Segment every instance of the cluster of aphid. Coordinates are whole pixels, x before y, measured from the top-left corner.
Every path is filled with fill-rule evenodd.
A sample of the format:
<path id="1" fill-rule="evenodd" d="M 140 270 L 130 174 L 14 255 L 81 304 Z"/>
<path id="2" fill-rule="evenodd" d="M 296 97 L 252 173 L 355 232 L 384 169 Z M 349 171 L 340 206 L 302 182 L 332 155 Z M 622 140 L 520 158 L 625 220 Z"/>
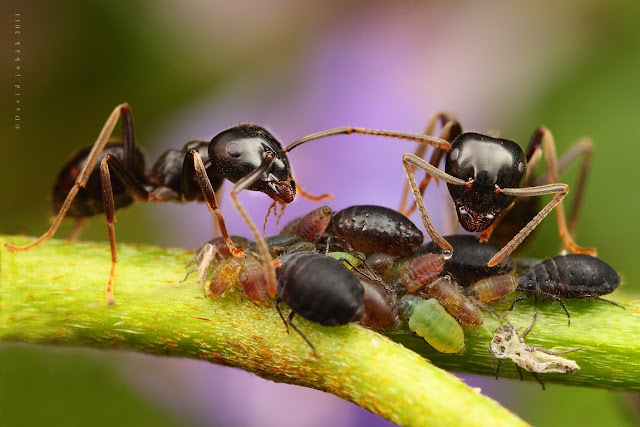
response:
<path id="1" fill-rule="evenodd" d="M 167 150 L 147 172 L 144 157 L 135 143 L 130 107 L 123 103 L 112 112 L 92 148 L 77 153 L 59 175 L 54 186 L 53 199 L 56 216 L 51 228 L 35 242 L 22 247 L 6 244 L 9 249 L 20 251 L 33 248 L 52 236 L 66 215 L 76 218 L 78 225 L 87 217 L 102 213 L 106 214 L 113 261 L 106 291 L 109 303 L 114 303 L 113 288 L 117 258 L 114 227 L 115 211 L 136 201 L 205 201 L 215 217 L 222 236 L 204 245 L 195 259 L 200 281 L 209 297 L 219 297 L 232 287 L 239 287 L 248 298 L 262 304 L 274 303 L 286 327 L 294 328 L 316 352 L 314 346 L 293 323 L 295 313 L 328 327 L 357 321 L 373 329 L 392 328 L 405 316 L 410 328 L 438 351 L 457 354 L 464 349 L 464 335 L 461 325 L 476 326 L 483 324 L 482 308 L 493 311 L 489 304 L 516 291 L 525 292 L 511 304 L 535 294 L 558 301 L 569 316 L 560 298 L 600 298 L 617 287 L 620 278 L 612 268 L 596 257 L 593 249 L 579 247 L 572 238 L 584 186 L 591 144 L 582 140 L 558 160 L 550 131 L 542 127 L 535 131 L 526 151 L 510 140 L 474 133 L 463 133 L 460 124 L 442 112 L 433 116 L 424 135 L 350 127 L 337 128 L 304 137 L 284 148 L 267 130 L 255 125 L 240 125 L 219 133 L 210 141 L 190 141 L 181 150 Z M 304 143 L 335 135 L 354 133 L 415 141 L 420 144 L 416 154 L 406 154 L 401 158 L 408 180 L 399 212 L 379 206 L 354 206 L 333 214 L 329 207 L 322 207 L 288 224 L 278 236 L 263 237 L 236 197 L 241 190 L 261 191 L 283 206 L 295 199 L 296 193 L 315 201 L 329 196 L 312 196 L 303 191 L 291 175 L 287 153 Z M 557 213 L 559 235 L 572 254 L 559 256 L 531 266 L 525 271 L 515 274 L 516 264 L 509 256 L 554 207 Z M 422 197 L 432 178 L 446 182 L 460 223 L 466 231 L 481 232 L 478 238 L 468 235 L 441 236 L 432 224 Z M 497 330 L 489 351 L 497 358 L 511 358 L 518 366 L 533 372 L 550 372 L 549 364 L 539 363 L 541 354 L 555 358 L 553 353 L 525 345 L 510 325 L 510 339 L 504 326 Z M 235 183 L 231 192 L 232 202 L 251 230 L 255 242 L 229 235 L 215 196 L 225 178 Z M 574 203 L 567 225 L 562 202 L 570 187 L 557 181 L 559 173 L 580 156 L 583 160 Z M 432 242 L 423 245 L 423 234 L 406 216 L 417 208 Z M 534 179 L 533 173 L 544 152 L 547 173 Z M 109 139 L 120 116 L 123 130 L 122 140 Z M 536 196 L 551 194 L 554 198 L 540 209 L 535 203 Z M 413 170 L 418 167 L 427 173 L 419 186 Z M 292 309 L 286 320 L 279 306 L 283 301 Z M 405 209 L 409 187 L 414 195 L 414 205 Z M 422 159 L 428 145 L 434 148 L 429 162 Z M 438 121 L 442 126 L 440 137 L 431 136 Z M 444 156 L 445 170 L 437 168 Z M 487 242 L 491 238 L 501 249 Z"/>

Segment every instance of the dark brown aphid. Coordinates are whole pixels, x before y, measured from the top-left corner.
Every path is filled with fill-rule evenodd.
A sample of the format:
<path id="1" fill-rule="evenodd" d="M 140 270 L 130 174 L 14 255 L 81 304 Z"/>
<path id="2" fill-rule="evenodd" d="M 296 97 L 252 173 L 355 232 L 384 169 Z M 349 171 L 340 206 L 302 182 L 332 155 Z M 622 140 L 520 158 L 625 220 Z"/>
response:
<path id="1" fill-rule="evenodd" d="M 559 256 L 546 260 L 530 269 L 519 277 L 517 290 L 528 294 L 515 299 L 511 307 L 517 302 L 538 295 L 559 302 L 570 320 L 570 316 L 560 297 L 566 298 L 597 299 L 621 307 L 618 303 L 599 297 L 613 292 L 620 283 L 620 276 L 612 267 L 600 259 L 586 255 L 578 254 L 570 254 Z"/>
<path id="2" fill-rule="evenodd" d="M 349 207 L 338 212 L 332 217 L 327 232 L 345 240 L 357 251 L 367 254 L 382 252 L 394 256 L 411 256 L 422 242 L 424 237 L 422 232 L 408 218 L 394 210 L 380 206 L 361 205 Z"/>
<path id="3" fill-rule="evenodd" d="M 483 324 L 484 319 L 481 310 L 474 301 L 466 296 L 461 287 L 452 281 L 450 276 L 445 276 L 437 279 L 432 283 L 423 288 L 423 292 L 433 298 L 437 299 L 444 308 L 461 323 L 472 326 L 479 326 Z"/>
<path id="4" fill-rule="evenodd" d="M 515 264 L 511 258 L 507 257 L 496 266 L 490 267 L 487 264 L 492 257 L 498 252 L 498 248 L 489 243 L 480 243 L 476 237 L 472 235 L 451 235 L 444 238 L 453 246 L 453 255 L 444 263 L 444 272 L 451 274 L 460 285 L 466 286 L 477 281 L 488 277 L 510 273 L 515 268 Z M 442 253 L 442 251 L 434 241 L 421 246 L 417 254 L 430 253 Z"/>
<path id="5" fill-rule="evenodd" d="M 371 329 L 380 329 L 389 328 L 395 326 L 398 321 L 398 308 L 397 299 L 395 293 L 381 284 L 379 281 L 373 280 L 363 277 L 358 277 L 364 289 L 364 307 L 365 313 L 358 323 Z"/>
<path id="6" fill-rule="evenodd" d="M 293 322 L 293 318 L 296 313 L 309 320 L 327 326 L 341 325 L 360 320 L 363 316 L 365 311 L 364 304 L 364 289 L 360 282 L 343 263 L 333 258 L 310 252 L 304 252 L 285 255 L 278 259 L 281 265 L 278 272 L 276 308 L 286 326 L 290 325 L 307 343 L 313 350 L 316 355 L 315 347 L 301 332 Z M 283 301 L 288 304 L 292 311 L 286 321 L 278 305 Z"/>
<path id="7" fill-rule="evenodd" d="M 394 263 L 396 258 L 394 256 L 384 253 L 374 253 L 366 256 L 366 263 L 372 271 L 378 274 L 383 274 L 390 270 Z"/>

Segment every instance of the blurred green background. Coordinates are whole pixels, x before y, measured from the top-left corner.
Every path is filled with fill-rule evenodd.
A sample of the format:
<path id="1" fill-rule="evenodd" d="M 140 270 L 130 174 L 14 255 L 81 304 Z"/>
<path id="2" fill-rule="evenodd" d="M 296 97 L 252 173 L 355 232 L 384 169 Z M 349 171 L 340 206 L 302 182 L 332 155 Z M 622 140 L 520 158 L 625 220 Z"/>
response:
<path id="1" fill-rule="evenodd" d="M 125 100 L 133 106 L 137 141 L 149 152 L 149 164 L 169 146 L 178 148 L 191 138 L 208 138 L 223 128 L 261 115 L 245 113 L 237 117 L 201 124 L 204 134 L 189 127 L 188 113 L 213 103 L 212 111 L 225 112 L 215 99 L 232 100 L 235 110 L 301 107 L 267 123 L 293 138 L 331 126 L 350 124 L 418 132 L 435 109 L 445 108 L 458 114 L 465 128 L 500 129 L 503 136 L 525 143 L 537 125 L 544 124 L 553 131 L 560 154 L 584 134 L 595 140 L 595 151 L 576 242 L 598 248 L 600 256 L 618 269 L 624 279 L 619 300 L 638 298 L 640 277 L 637 246 L 640 236 L 636 217 L 640 204 L 633 171 L 638 169 L 640 146 L 635 127 L 640 116 L 640 3 L 633 1 L 571 1 L 513 5 L 506 2 L 488 2 L 484 5 L 401 2 L 298 2 L 291 0 L 263 3 L 138 1 L 116 2 L 94 0 L 54 3 L 9 1 L 2 4 L 5 54 L 0 112 L 0 195 L 0 232 L 39 235 L 46 229 L 50 209 L 48 196 L 53 179 L 72 152 L 92 143 L 112 107 Z M 201 424 L 240 425 L 249 423 L 237 413 L 207 415 L 195 402 L 180 401 L 179 392 L 189 388 L 178 369 L 205 370 L 214 381 L 218 371 L 201 363 L 181 365 L 113 352 L 60 350 L 3 344 L 0 348 L 0 417 L 3 425 L 58 424 L 73 425 Z M 494 382 L 474 377 L 467 379 L 534 424 L 638 425 L 639 401 L 624 394 L 551 385 L 543 394 L 536 383 Z M 194 211 L 207 213 L 205 207 L 135 206 L 118 215 L 117 241 L 179 246 L 199 244 L 180 240 L 180 226 L 190 223 Z M 550 218 L 530 244 L 527 255 L 543 257 L 559 251 L 555 220 Z M 340 179 L 347 180 L 371 166 L 356 152 Z M 104 221 L 95 217 L 81 238 L 106 241 Z M 371 424 L 372 420 L 345 407 L 341 425 Z M 142 383 L 149 377 L 171 378 L 162 397 Z M 315 171 L 305 180 L 306 186 L 323 190 L 324 176 Z M 285 403 L 267 390 L 260 398 L 276 409 Z M 368 105 L 370 94 L 380 94 L 376 102 L 389 104 L 375 111 Z M 126 374 L 141 366 L 150 366 L 147 376 Z M 244 374 L 246 389 L 261 380 Z M 369 122 L 354 122 L 359 107 Z M 302 148 L 294 164 L 302 165 L 306 160 Z M 391 185 L 398 189 L 402 171 L 396 174 Z M 283 421 L 281 425 L 303 422 L 294 417 Z M 571 184 L 575 174 L 571 172 L 561 178 Z M 336 145 L 323 148 L 332 156 Z M 318 111 L 303 106 L 318 103 Z M 57 233 L 62 239 L 69 226 Z M 171 209 L 175 217 L 162 216 Z"/>

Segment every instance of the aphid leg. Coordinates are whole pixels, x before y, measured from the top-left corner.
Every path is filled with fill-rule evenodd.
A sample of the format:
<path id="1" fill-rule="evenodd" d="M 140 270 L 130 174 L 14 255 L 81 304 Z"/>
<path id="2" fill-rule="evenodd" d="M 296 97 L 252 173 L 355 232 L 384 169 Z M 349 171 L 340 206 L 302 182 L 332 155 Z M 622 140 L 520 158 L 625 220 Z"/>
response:
<path id="1" fill-rule="evenodd" d="M 522 340 L 530 333 L 534 326 L 536 322 L 537 318 L 537 311 L 538 310 L 534 309 L 534 313 L 532 322 L 523 333 L 520 337 Z"/>
<path id="2" fill-rule="evenodd" d="M 516 368 L 520 378 L 520 381 L 523 381 L 523 377 L 522 370 L 520 366 L 516 364 Z"/>
<path id="3" fill-rule="evenodd" d="M 84 188 L 90 176 L 94 169 L 99 158 L 111 135 L 120 116 L 123 115 L 123 141 L 125 144 L 125 157 L 129 151 L 135 151 L 133 138 L 127 138 L 128 134 L 133 135 L 132 131 L 129 133 L 124 130 L 128 122 L 132 129 L 132 123 L 130 119 L 130 107 L 126 103 L 117 106 L 112 112 L 106 121 L 97 138 L 87 158 L 87 160 L 74 185 L 68 193 L 64 202 L 48 230 L 33 242 L 23 246 L 17 246 L 7 243 L 4 245 L 10 250 L 17 252 L 28 250 L 39 245 L 53 236 L 57 230 L 61 222 L 65 216 L 80 188 Z M 129 118 L 126 122 L 124 116 L 128 116 Z M 132 145 L 130 150 L 126 145 Z"/>
<path id="4" fill-rule="evenodd" d="M 584 297 L 588 298 L 593 299 L 611 304 L 620 308 L 625 309 L 625 307 L 618 303 L 607 299 L 601 298 L 600 296 L 594 295 L 587 295 Z"/>
<path id="5" fill-rule="evenodd" d="M 578 351 L 582 350 L 582 347 L 561 351 L 552 351 L 545 348 L 538 347 L 534 346 L 526 346 L 527 350 L 530 351 L 537 351 L 550 355 L 557 355 L 569 353 Z"/>
<path id="6" fill-rule="evenodd" d="M 545 293 L 541 293 L 541 295 L 553 301 L 558 302 L 566 314 L 568 319 L 568 326 L 570 326 L 570 315 L 563 301 L 558 296 L 551 294 Z"/>
<path id="7" fill-rule="evenodd" d="M 282 313 L 281 308 L 280 310 L 279 304 L 283 302 L 284 301 L 280 298 L 277 298 L 274 303 L 275 305 L 275 307 L 285 326 L 287 334 L 289 334 L 289 329 L 288 324 Z"/>
<path id="8" fill-rule="evenodd" d="M 498 380 L 499 376 L 500 366 L 501 368 L 502 359 L 498 359 L 494 366 L 494 371 L 496 375 L 496 380 Z M 492 365 L 494 361 L 493 357 L 492 356 Z"/>
<path id="9" fill-rule="evenodd" d="M 201 158 L 196 148 L 193 148 L 187 152 L 183 165 L 182 183 L 188 183 L 192 182 L 192 176 L 196 177 L 203 195 L 207 204 L 209 211 L 213 212 L 214 216 L 217 220 L 223 238 L 230 252 L 234 256 L 241 257 L 245 256 L 244 252 L 236 247 L 233 243 L 227 231 L 223 216 L 219 209 L 214 191 Z M 190 195 L 193 191 L 185 189 L 183 193 Z"/>
<path id="10" fill-rule="evenodd" d="M 545 386 L 543 382 L 540 379 L 536 372 L 531 372 L 532 375 L 541 386 L 543 391 L 545 390 Z"/>
<path id="11" fill-rule="evenodd" d="M 421 216 L 425 228 L 432 239 L 443 251 L 446 259 L 453 254 L 453 248 L 435 229 L 428 215 L 422 196 L 416 182 L 414 173 L 411 165 L 417 166 L 425 171 L 426 173 L 453 185 L 466 185 L 466 182 L 450 175 L 433 166 L 422 159 L 412 154 L 407 153 L 403 155 L 402 160 L 406 175 L 414 195 L 414 201 Z"/>
<path id="12" fill-rule="evenodd" d="M 288 317 L 287 319 L 287 323 L 300 335 L 311 348 L 315 357 L 319 357 L 319 356 L 316 351 L 315 347 L 308 339 L 298 328 L 293 322 L 293 318 L 295 314 L 296 313 L 292 311 Z"/>

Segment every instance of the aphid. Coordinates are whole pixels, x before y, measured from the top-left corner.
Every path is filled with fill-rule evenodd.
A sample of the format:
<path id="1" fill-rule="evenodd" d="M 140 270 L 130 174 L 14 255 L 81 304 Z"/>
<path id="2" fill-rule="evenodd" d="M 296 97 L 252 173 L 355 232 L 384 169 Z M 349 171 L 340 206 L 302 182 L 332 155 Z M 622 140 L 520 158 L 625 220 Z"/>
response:
<path id="1" fill-rule="evenodd" d="M 293 322 L 293 318 L 296 313 L 309 320 L 327 326 L 341 325 L 360 320 L 363 316 L 365 311 L 364 304 L 364 291 L 361 283 L 342 262 L 330 257 L 310 252 L 289 254 L 282 256 L 279 260 L 280 265 L 278 274 L 276 308 L 288 330 L 288 324 L 307 342 L 317 357 L 316 349 Z M 282 314 L 279 305 L 282 301 L 288 304 L 292 311 L 286 320 Z"/>
<path id="2" fill-rule="evenodd" d="M 566 359 L 557 355 L 578 351 L 582 348 L 578 348 L 556 352 L 544 348 L 526 345 L 524 339 L 533 328 L 535 324 L 537 316 L 535 309 L 532 323 L 523 333 L 521 337 L 518 336 L 518 332 L 505 316 L 507 324 L 499 327 L 494 331 L 494 336 L 489 345 L 488 350 L 494 361 L 494 357 L 498 359 L 497 364 L 494 362 L 493 367 L 497 380 L 502 360 L 508 358 L 514 362 L 521 380 L 523 380 L 521 368 L 531 372 L 533 377 L 539 382 L 544 390 L 545 386 L 538 376 L 537 373 L 572 373 L 580 369 L 575 361 Z"/>
<path id="3" fill-rule="evenodd" d="M 391 282 L 391 286 L 398 294 L 415 293 L 426 285 L 431 283 L 441 275 L 445 262 L 445 257 L 440 254 L 424 254 L 413 258 L 397 269 L 397 275 Z"/>
<path id="4" fill-rule="evenodd" d="M 317 235 L 324 232 L 327 228 L 331 219 L 332 209 L 327 206 L 322 206 L 301 217 L 297 223 L 296 230 L 296 235 L 301 239 L 307 241 L 314 241 Z"/>
<path id="5" fill-rule="evenodd" d="M 463 351 L 465 347 L 463 330 L 459 323 L 448 313 L 436 299 L 430 299 L 426 300 L 420 297 L 413 295 L 405 295 L 400 300 L 399 305 L 404 317 L 408 319 L 409 329 L 424 338 L 426 342 L 436 350 L 443 353 L 459 353 Z"/>
<path id="6" fill-rule="evenodd" d="M 498 252 L 498 248 L 489 243 L 480 243 L 476 237 L 472 235 L 452 235 L 443 237 L 453 246 L 453 255 L 445 262 L 443 270 L 444 272 L 452 275 L 460 285 L 466 286 L 479 280 L 488 277 L 510 273 L 516 267 L 513 261 L 509 256 L 497 265 L 490 267 L 486 265 L 492 257 Z M 418 250 L 417 254 L 430 253 L 442 253 L 440 247 L 432 241 L 424 245 Z"/>
<path id="7" fill-rule="evenodd" d="M 559 256 L 546 260 L 530 269 L 519 277 L 517 290 L 528 294 L 515 299 L 511 307 L 517 302 L 538 295 L 557 301 L 561 306 L 567 315 L 570 323 L 570 315 L 560 297 L 567 298 L 593 299 L 606 302 L 624 308 L 617 303 L 600 297 L 614 291 L 620 283 L 620 276 L 612 267 L 600 259 L 586 255 L 576 254 L 569 254 Z"/>
<path id="8" fill-rule="evenodd" d="M 385 286 L 379 281 L 360 276 L 358 278 L 364 289 L 364 316 L 360 319 L 358 323 L 371 329 L 383 329 L 392 327 L 396 325 L 398 321 L 398 307 L 396 294 Z"/>
<path id="9" fill-rule="evenodd" d="M 394 256 L 409 256 L 415 252 L 424 239 L 423 234 L 408 218 L 398 212 L 388 208 L 380 206 L 361 205 L 349 207 L 338 212 L 332 217 L 326 232 L 345 240 L 349 243 L 354 250 L 367 254 L 382 252 Z"/>
<path id="10" fill-rule="evenodd" d="M 383 274 L 391 269 L 395 261 L 395 257 L 386 253 L 381 253 L 380 252 L 371 254 L 366 257 L 366 263 L 369 267 L 373 271 L 377 274 Z"/>
<path id="11" fill-rule="evenodd" d="M 422 292 L 439 301 L 445 309 L 461 323 L 466 325 L 475 326 L 479 326 L 483 324 L 484 320 L 482 313 L 475 300 L 466 296 L 460 286 L 452 280 L 451 276 L 438 277 L 439 278 L 423 288 Z"/>

